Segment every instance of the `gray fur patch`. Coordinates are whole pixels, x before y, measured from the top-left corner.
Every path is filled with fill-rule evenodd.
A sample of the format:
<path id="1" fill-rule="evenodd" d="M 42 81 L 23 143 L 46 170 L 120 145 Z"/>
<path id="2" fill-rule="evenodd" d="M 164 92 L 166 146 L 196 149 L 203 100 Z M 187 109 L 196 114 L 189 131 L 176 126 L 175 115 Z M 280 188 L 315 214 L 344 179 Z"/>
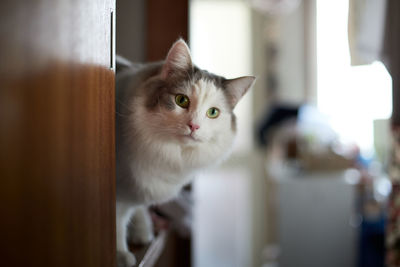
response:
<path id="1" fill-rule="evenodd" d="M 202 79 L 206 81 L 211 82 L 217 87 L 215 88 L 221 89 L 224 94 L 225 98 L 227 99 L 227 103 L 229 103 L 232 111 L 234 107 L 235 106 L 231 105 L 230 97 L 231 97 L 227 89 L 227 88 L 226 84 L 228 80 L 226 78 L 207 72 L 209 71 L 202 70 L 196 67 L 195 66 L 193 71 L 192 78 L 195 82 L 196 82 Z"/>
<path id="2" fill-rule="evenodd" d="M 175 109 L 176 105 L 174 100 L 173 97 L 172 98 L 170 94 L 163 94 L 160 100 L 159 100 L 161 105 L 166 108 L 166 109 L 171 111 Z"/>
<path id="3" fill-rule="evenodd" d="M 194 67 L 192 75 L 192 79 L 195 83 L 201 79 L 211 82 L 218 88 L 224 89 L 224 83 L 226 80 L 224 77 L 213 74 L 208 72 L 209 71 L 202 70 L 197 67 Z"/>
<path id="4" fill-rule="evenodd" d="M 163 81 L 159 80 L 149 81 L 145 86 L 146 90 L 147 91 L 143 93 L 146 97 L 146 107 L 151 110 L 155 108 L 160 104 L 161 104 L 160 101 L 166 93 L 166 89 L 165 84 Z"/>

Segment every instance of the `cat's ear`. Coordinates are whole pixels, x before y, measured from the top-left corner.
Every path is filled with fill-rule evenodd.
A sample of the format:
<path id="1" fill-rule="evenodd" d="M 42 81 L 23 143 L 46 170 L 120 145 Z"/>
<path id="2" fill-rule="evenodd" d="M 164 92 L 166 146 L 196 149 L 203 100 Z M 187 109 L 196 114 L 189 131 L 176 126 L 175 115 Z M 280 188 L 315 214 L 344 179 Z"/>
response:
<path id="1" fill-rule="evenodd" d="M 225 84 L 226 94 L 228 98 L 228 100 L 232 107 L 235 107 L 238 102 L 247 91 L 251 88 L 254 83 L 256 79 L 256 77 L 252 76 L 245 76 L 243 77 L 236 78 L 234 79 L 226 80 Z"/>
<path id="2" fill-rule="evenodd" d="M 161 71 L 161 78 L 166 79 L 171 75 L 175 73 L 179 73 L 189 71 L 193 66 L 189 48 L 183 40 L 184 39 L 180 39 L 174 43 L 169 51 Z"/>

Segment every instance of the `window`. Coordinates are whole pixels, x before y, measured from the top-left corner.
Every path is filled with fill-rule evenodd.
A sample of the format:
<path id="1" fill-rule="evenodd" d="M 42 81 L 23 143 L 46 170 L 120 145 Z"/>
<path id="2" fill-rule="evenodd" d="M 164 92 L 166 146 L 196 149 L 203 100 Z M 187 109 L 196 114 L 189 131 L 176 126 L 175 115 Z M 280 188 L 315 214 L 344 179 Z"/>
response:
<path id="1" fill-rule="evenodd" d="M 318 108 L 329 117 L 332 126 L 338 133 L 341 140 L 345 142 L 353 142 L 358 144 L 363 154 L 368 155 L 373 152 L 373 120 L 390 118 L 392 110 L 392 85 L 390 76 L 381 62 L 375 62 L 369 65 L 355 66 L 350 66 L 350 55 L 348 45 L 347 25 L 348 11 L 348 0 L 326 1 L 318 0 L 317 5 L 317 62 Z"/>

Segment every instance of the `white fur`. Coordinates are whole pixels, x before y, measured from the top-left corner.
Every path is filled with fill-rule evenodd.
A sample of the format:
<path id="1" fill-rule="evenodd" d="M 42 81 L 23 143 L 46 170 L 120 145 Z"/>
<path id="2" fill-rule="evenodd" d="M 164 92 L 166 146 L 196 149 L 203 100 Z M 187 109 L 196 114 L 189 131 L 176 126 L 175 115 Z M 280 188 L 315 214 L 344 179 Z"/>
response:
<path id="1" fill-rule="evenodd" d="M 133 214 L 135 209 L 132 205 L 120 202 L 117 202 L 116 209 L 116 223 L 117 255 L 117 267 L 130 267 L 136 264 L 136 260 L 133 254 L 129 252 L 128 246 L 126 241 L 127 233 L 127 226 L 129 222 L 131 217 Z"/>
<path id="2" fill-rule="evenodd" d="M 138 74 L 133 70 L 124 76 L 124 81 L 117 79 L 117 142 L 117 237 L 118 267 L 127 267 L 133 264 L 134 256 L 129 251 L 126 243 L 127 233 L 127 226 L 134 212 L 142 206 L 168 201 L 177 195 L 183 186 L 191 181 L 197 172 L 221 162 L 230 154 L 235 135 L 232 124 L 232 104 L 221 89 L 215 87 L 214 83 L 201 79 L 196 82 L 188 81 L 187 88 L 192 89 L 181 92 L 190 98 L 193 104 L 186 109 L 182 108 L 177 105 L 171 110 L 160 105 L 156 108 L 150 111 L 146 105 L 146 91 L 140 77 L 147 77 L 145 71 Z M 166 79 L 172 68 L 182 68 L 191 63 L 189 51 L 184 41 L 178 41 L 171 49 L 166 62 L 160 66 L 161 71 L 156 78 Z M 151 224 L 148 215 L 143 215 L 140 228 L 150 232 Z M 220 115 L 214 119 L 207 117 L 207 110 L 213 107 L 220 109 Z M 138 238 L 149 242 L 152 233 L 140 233 Z M 199 129 L 192 133 L 189 126 L 189 122 L 199 125 Z M 170 95 L 170 100 L 175 104 L 175 95 Z M 249 88 L 238 88 L 244 92 Z"/>
<path id="3" fill-rule="evenodd" d="M 196 109 L 193 113 L 192 120 L 201 127 L 192 135 L 199 141 L 189 140 L 171 139 L 166 135 L 173 134 L 186 134 L 190 133 L 189 127 L 182 127 L 159 129 L 158 120 L 162 119 L 162 114 L 150 119 L 145 106 L 143 97 L 138 97 L 131 103 L 133 111 L 127 121 L 130 123 L 125 133 L 125 148 L 117 152 L 125 154 L 118 158 L 123 158 L 127 167 L 123 178 L 118 176 L 117 187 L 117 249 L 120 255 L 130 255 L 126 243 L 127 231 L 126 227 L 133 212 L 132 206 L 165 202 L 176 196 L 184 185 L 190 182 L 197 172 L 205 168 L 216 165 L 226 158 L 230 153 L 235 134 L 231 128 L 231 113 L 222 92 L 211 83 L 201 80 L 196 84 L 192 84 L 199 101 Z M 206 111 L 212 107 L 218 107 L 220 112 L 219 118 L 211 119 L 206 116 Z M 187 111 L 177 106 L 173 111 L 177 115 Z"/>
<path id="4" fill-rule="evenodd" d="M 125 190 L 131 190 L 132 195 L 135 195 L 135 201 L 148 204 L 167 201 L 175 196 L 183 186 L 189 182 L 198 170 L 217 164 L 229 155 L 235 135 L 231 128 L 231 116 L 228 105 L 225 100 L 221 90 L 216 89 L 214 85 L 201 80 L 194 86 L 199 94 L 199 104 L 192 119 L 201 126 L 194 135 L 199 141 L 188 140 L 184 141 L 178 139 L 172 140 L 162 135 L 179 134 L 186 134 L 190 133 L 189 127 L 181 128 L 171 125 L 171 129 L 157 129 L 159 118 L 149 119 L 148 112 L 143 102 L 143 98 L 138 98 L 131 104 L 136 109 L 131 115 L 131 121 L 129 144 L 129 169 L 131 178 L 123 185 Z M 206 116 L 206 112 L 211 107 L 218 107 L 221 115 L 215 119 L 211 119 Z M 178 114 L 187 111 L 177 106 L 172 112 Z M 133 184 L 130 179 L 135 180 Z"/>

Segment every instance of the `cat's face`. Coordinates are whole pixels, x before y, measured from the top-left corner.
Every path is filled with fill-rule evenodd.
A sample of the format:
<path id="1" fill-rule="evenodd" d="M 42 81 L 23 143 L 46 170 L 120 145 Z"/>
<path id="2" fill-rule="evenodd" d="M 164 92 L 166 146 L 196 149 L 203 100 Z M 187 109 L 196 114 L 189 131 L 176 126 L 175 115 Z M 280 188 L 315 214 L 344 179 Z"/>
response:
<path id="1" fill-rule="evenodd" d="M 157 125 L 158 132 L 157 135 L 169 141 L 175 141 L 185 145 L 203 145 L 206 143 L 217 143 L 220 139 L 234 135 L 236 128 L 235 118 L 226 96 L 224 94 L 223 89 L 217 87 L 213 81 L 202 78 L 196 81 L 184 81 L 177 85 L 172 85 L 168 88 L 163 88 L 161 96 L 157 94 L 148 97 L 158 99 L 157 103 L 150 111 L 148 115 L 150 120 Z"/>
<path id="2" fill-rule="evenodd" d="M 180 40 L 173 45 L 161 70 L 160 74 L 147 82 L 144 86 L 147 91 L 143 101 L 147 111 L 143 118 L 143 123 L 150 128 L 149 132 L 156 134 L 158 139 L 181 144 L 182 146 L 203 147 L 207 146 L 210 150 L 218 147 L 222 149 L 232 143 L 236 130 L 236 120 L 232 110 L 240 99 L 252 85 L 255 78 L 250 76 L 229 80 L 199 69 L 192 64 L 189 50 L 185 43 Z"/>

